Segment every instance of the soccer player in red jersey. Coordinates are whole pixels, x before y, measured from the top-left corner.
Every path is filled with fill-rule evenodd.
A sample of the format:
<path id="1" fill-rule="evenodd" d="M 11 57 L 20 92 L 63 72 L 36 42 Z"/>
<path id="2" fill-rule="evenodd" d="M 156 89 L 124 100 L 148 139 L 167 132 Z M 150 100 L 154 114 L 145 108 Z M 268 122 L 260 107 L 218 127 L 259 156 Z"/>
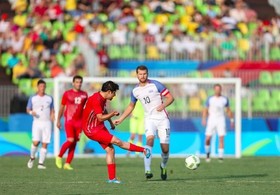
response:
<path id="1" fill-rule="evenodd" d="M 108 113 L 105 108 L 107 100 L 112 100 L 116 94 L 116 92 L 119 88 L 118 84 L 111 81 L 108 81 L 103 84 L 100 92 L 95 93 L 89 97 L 84 109 L 83 114 L 83 121 L 82 119 L 83 126 L 83 130 L 86 136 L 91 139 L 99 143 L 106 152 L 106 158 L 108 173 L 109 180 L 106 182 L 111 183 L 122 183 L 116 179 L 115 151 L 113 145 L 116 145 L 126 150 L 137 152 L 144 152 L 145 156 L 149 156 L 150 154 L 149 150 L 121 140 L 110 133 L 104 124 L 104 121 L 108 120 L 112 129 L 116 128 L 111 119 L 113 117 L 119 115 L 119 112 L 115 111 Z"/>
<path id="2" fill-rule="evenodd" d="M 87 93 L 81 90 L 83 79 L 81 76 L 77 75 L 73 77 L 72 84 L 73 88 L 64 92 L 61 103 L 58 115 L 57 127 L 61 130 L 61 124 L 60 120 L 64 112 L 65 128 L 67 140 L 62 146 L 60 151 L 56 159 L 56 166 L 61 169 L 62 167 L 62 158 L 67 149 L 68 151 L 68 155 L 65 163 L 63 167 L 66 170 L 74 170 L 70 165 L 74 156 L 76 145 L 80 138 L 80 134 L 82 130 L 82 116 L 83 108 L 86 102 L 88 97 Z"/>

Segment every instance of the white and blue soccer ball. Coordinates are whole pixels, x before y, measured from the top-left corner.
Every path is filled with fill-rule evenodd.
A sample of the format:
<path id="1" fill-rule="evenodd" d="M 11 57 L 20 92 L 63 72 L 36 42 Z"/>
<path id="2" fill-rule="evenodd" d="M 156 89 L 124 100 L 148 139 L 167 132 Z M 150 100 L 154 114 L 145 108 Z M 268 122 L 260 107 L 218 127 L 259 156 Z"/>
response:
<path id="1" fill-rule="evenodd" d="M 185 165 L 188 169 L 193 170 L 197 169 L 198 168 L 200 164 L 200 160 L 198 156 L 192 154 L 192 155 L 187 156 L 185 159 Z"/>

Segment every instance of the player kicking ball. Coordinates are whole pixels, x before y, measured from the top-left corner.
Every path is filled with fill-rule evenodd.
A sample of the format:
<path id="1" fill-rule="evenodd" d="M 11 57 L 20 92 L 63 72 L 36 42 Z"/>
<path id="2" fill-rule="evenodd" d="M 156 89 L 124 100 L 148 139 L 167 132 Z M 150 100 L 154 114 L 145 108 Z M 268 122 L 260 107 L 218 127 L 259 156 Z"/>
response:
<path id="1" fill-rule="evenodd" d="M 173 96 L 169 91 L 163 84 L 158 81 L 148 79 L 148 68 L 143 65 L 136 67 L 136 72 L 139 83 L 132 91 L 131 96 L 131 102 L 120 117 L 120 118 L 114 121 L 114 124 L 118 125 L 127 117 L 128 117 L 135 108 L 135 105 L 138 99 L 139 100 L 144 109 L 144 120 L 145 126 L 146 144 L 145 148 L 149 149 L 152 153 L 152 148 L 154 144 L 154 140 L 157 135 L 160 140 L 160 144 L 162 152 L 161 157 L 162 157 L 162 161 L 160 165 L 161 175 L 162 180 L 167 180 L 167 170 L 166 168 L 169 157 L 169 151 L 170 129 L 170 122 L 165 108 L 171 104 L 174 100 Z M 145 171 L 145 175 L 147 179 L 151 179 L 153 175 L 151 171 L 151 167 L 152 155 L 144 158 Z M 163 102 L 163 96 L 165 100 Z"/>
<path id="2" fill-rule="evenodd" d="M 98 142 L 101 146 L 106 152 L 106 159 L 108 175 L 108 183 L 118 183 L 116 184 L 122 183 L 116 177 L 115 151 L 113 145 L 117 145 L 121 148 L 134 152 L 142 152 L 146 157 L 150 157 L 150 152 L 146 149 L 127 142 L 124 142 L 115 136 L 111 134 L 104 124 L 104 121 L 108 120 L 111 126 L 111 130 L 112 129 L 116 128 L 111 119 L 111 118 L 119 115 L 119 112 L 115 111 L 108 113 L 105 108 L 107 99 L 111 101 L 115 96 L 116 92 L 119 88 L 118 84 L 111 81 L 108 81 L 103 84 L 100 92 L 97 92 L 90 96 L 87 101 L 84 108 L 82 122 L 83 126 L 83 130 L 86 136 L 90 139 Z"/>

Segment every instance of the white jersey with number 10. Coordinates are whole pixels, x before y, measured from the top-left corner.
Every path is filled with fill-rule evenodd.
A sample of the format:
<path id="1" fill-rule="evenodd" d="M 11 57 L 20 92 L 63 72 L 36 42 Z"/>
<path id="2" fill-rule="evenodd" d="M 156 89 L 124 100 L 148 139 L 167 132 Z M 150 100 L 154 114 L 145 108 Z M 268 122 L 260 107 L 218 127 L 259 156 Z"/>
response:
<path id="1" fill-rule="evenodd" d="M 145 116 L 151 119 L 161 119 L 168 118 L 168 114 L 167 114 L 166 110 L 161 111 L 157 111 L 157 107 L 161 105 L 162 103 L 162 96 L 168 95 L 169 91 L 162 83 L 161 83 L 155 80 L 148 80 L 148 83 L 144 86 L 136 85 L 136 86 L 132 91 L 131 96 L 131 100 L 134 104 L 138 100 L 140 101 L 144 108 Z"/>

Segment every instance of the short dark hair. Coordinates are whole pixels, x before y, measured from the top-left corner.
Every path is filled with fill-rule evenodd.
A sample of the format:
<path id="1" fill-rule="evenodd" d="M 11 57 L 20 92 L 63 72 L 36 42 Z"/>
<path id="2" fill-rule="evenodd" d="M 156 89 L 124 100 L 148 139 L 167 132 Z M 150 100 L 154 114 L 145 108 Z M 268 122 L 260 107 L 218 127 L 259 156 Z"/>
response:
<path id="1" fill-rule="evenodd" d="M 221 90 L 222 88 L 221 84 L 215 84 L 214 87 L 215 89 L 215 87 L 219 87 Z"/>
<path id="2" fill-rule="evenodd" d="M 148 68 L 144 65 L 139 65 L 138 67 L 137 65 L 136 72 L 137 74 L 138 72 L 138 70 L 146 70 L 148 74 Z"/>
<path id="3" fill-rule="evenodd" d="M 41 84 L 45 84 L 46 86 L 46 82 L 44 80 L 40 79 L 39 79 L 37 83 L 37 87 L 38 86 Z"/>
<path id="4" fill-rule="evenodd" d="M 75 82 L 76 79 L 80 79 L 83 83 L 83 77 L 79 75 L 75 75 L 73 78 L 72 82 Z"/>
<path id="5" fill-rule="evenodd" d="M 112 81 L 108 81 L 104 83 L 103 84 L 101 90 L 102 92 L 106 92 L 110 90 L 111 91 L 113 92 L 119 90 L 119 85 L 115 83 Z"/>

